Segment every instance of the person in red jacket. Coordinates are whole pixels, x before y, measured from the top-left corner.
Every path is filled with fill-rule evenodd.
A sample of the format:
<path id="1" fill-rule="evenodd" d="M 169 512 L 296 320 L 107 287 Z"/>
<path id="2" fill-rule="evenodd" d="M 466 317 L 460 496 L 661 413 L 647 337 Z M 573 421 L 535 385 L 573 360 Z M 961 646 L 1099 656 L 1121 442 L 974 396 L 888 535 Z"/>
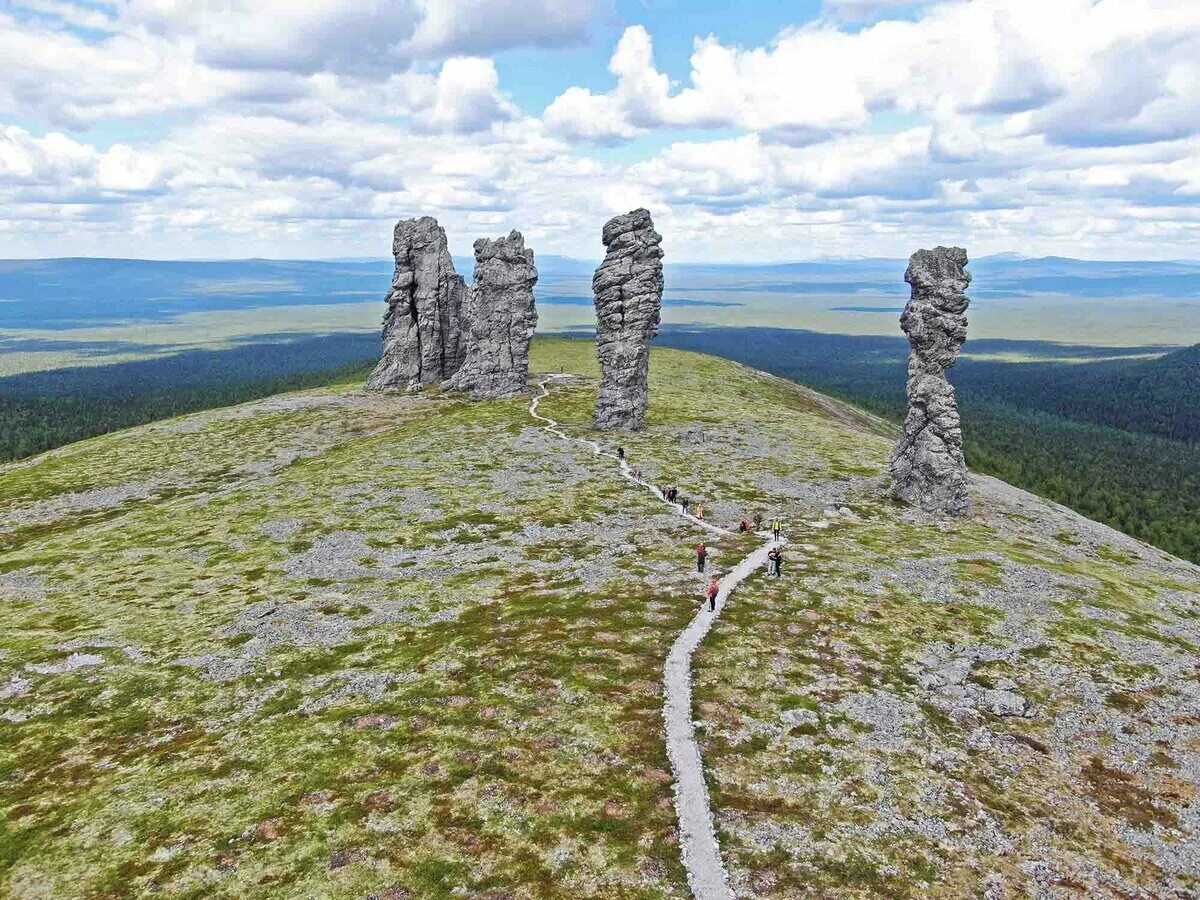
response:
<path id="1" fill-rule="evenodd" d="M 696 550 L 697 572 L 702 573 L 705 571 L 706 560 L 707 556 L 707 549 L 705 544 L 702 542 L 697 546 Z"/>
<path id="2" fill-rule="evenodd" d="M 715 611 L 715 605 L 720 589 L 718 580 L 715 574 L 711 579 L 706 593 L 709 601 L 710 611 Z"/>

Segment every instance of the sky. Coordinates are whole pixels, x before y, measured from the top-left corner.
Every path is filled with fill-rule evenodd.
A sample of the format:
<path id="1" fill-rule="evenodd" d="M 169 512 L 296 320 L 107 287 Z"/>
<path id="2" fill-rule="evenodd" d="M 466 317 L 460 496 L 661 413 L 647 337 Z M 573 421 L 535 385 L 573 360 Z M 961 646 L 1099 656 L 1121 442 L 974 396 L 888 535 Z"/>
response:
<path id="1" fill-rule="evenodd" d="M 537 253 L 596 258 L 605 220 L 641 205 L 651 209 L 669 261 L 749 262 L 907 255 L 918 247 L 957 243 L 976 256 L 1003 251 L 1100 259 L 1200 259 L 1200 3 L 1195 0 L 765 0 L 738 4 L 690 0 L 0 0 L 0 257 L 303 258 L 387 256 L 395 220 L 433 214 L 447 230 L 454 254 L 469 255 L 474 239 L 520 229 Z"/>

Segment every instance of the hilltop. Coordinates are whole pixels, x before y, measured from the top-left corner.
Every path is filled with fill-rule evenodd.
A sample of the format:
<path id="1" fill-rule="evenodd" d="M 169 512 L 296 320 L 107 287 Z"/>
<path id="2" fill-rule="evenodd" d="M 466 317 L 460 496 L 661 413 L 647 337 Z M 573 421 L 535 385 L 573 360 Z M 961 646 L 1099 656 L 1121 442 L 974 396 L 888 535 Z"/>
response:
<path id="1" fill-rule="evenodd" d="M 705 535 L 587 449 L 544 431 L 525 398 L 479 403 L 434 391 L 408 396 L 366 395 L 358 379 L 114 432 L 0 468 L 0 893 L 17 897 L 514 897 L 688 897 L 663 728 L 663 668 L 670 647 L 695 615 L 701 586 L 691 549 Z M 974 516 L 942 522 L 882 500 L 882 477 L 894 427 L 856 408 L 734 362 L 663 348 L 653 352 L 648 430 L 622 439 L 631 463 L 653 484 L 675 483 L 726 527 L 756 512 L 785 519 L 788 542 L 782 579 L 753 574 L 741 583 L 692 660 L 696 729 L 724 864 L 738 897 L 1189 896 L 1200 859 L 1196 797 L 1200 776 L 1200 568 L 991 478 L 973 478 Z M 531 370 L 555 375 L 539 408 L 568 434 L 616 444 L 589 431 L 598 375 L 591 341 L 535 340 Z M 709 538 L 712 564 L 723 573 L 762 544 L 758 536 Z"/>

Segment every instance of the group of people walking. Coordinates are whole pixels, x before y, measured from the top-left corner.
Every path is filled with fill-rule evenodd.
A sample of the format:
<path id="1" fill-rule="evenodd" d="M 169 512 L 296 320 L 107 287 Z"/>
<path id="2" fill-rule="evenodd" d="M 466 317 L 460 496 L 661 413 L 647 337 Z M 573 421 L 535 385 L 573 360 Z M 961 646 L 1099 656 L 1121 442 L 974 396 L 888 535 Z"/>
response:
<path id="1" fill-rule="evenodd" d="M 694 502 L 679 493 L 675 486 L 663 486 L 658 489 L 663 499 L 679 506 L 680 512 L 686 515 L 690 513 L 700 520 L 704 520 L 704 504 L 699 501 Z M 769 551 L 767 558 L 767 575 L 778 578 L 782 573 L 782 553 L 780 547 L 776 546 Z M 717 574 L 712 574 L 705 591 L 710 611 L 715 611 L 717 600 L 720 594 L 720 584 Z M 703 574 L 707 568 L 708 548 L 702 540 L 697 546 L 695 552 L 697 572 Z M 777 517 L 771 520 L 770 526 L 774 541 L 780 541 L 782 533 L 782 520 Z M 748 521 L 744 519 L 739 523 L 739 533 L 746 533 L 754 530 Z M 623 466 L 626 462 L 626 453 L 624 447 L 617 447 L 617 459 Z M 761 525 L 762 515 L 755 515 L 756 526 Z"/>
<path id="2" fill-rule="evenodd" d="M 705 520 L 705 508 L 702 501 L 694 501 L 680 494 L 676 487 L 659 487 L 659 494 L 670 503 L 678 505 L 681 513 L 685 515 L 689 514 L 700 520 Z"/>

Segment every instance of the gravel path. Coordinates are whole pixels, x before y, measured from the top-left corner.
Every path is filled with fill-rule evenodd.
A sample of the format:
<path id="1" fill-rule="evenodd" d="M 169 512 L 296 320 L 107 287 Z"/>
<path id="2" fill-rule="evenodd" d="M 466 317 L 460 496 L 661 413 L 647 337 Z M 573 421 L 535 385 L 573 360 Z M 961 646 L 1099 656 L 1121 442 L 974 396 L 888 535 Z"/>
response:
<path id="1" fill-rule="evenodd" d="M 721 579 L 720 591 L 713 611 L 709 611 L 707 601 L 702 602 L 696 616 L 675 641 L 668 656 L 664 671 L 665 725 L 668 754 L 675 777 L 675 802 L 680 829 L 680 845 L 692 895 L 699 900 L 734 900 L 722 862 L 692 718 L 691 657 L 721 612 L 729 595 L 743 579 L 764 565 L 772 548 L 781 546 L 786 542 L 771 540 L 768 533 L 757 533 L 768 541 L 745 558 Z M 529 411 L 534 418 L 546 424 L 543 429 L 566 441 L 573 441 L 590 447 L 594 455 L 610 457 L 618 462 L 620 474 L 628 480 L 645 488 L 677 514 L 714 534 L 733 536 L 733 532 L 682 512 L 679 505 L 663 499 L 657 487 L 634 476 L 626 461 L 606 452 L 599 443 L 565 434 L 556 421 L 537 412 L 540 401 L 549 395 L 548 383 L 567 377 L 551 375 L 539 382 L 540 393 L 533 398 Z"/>

